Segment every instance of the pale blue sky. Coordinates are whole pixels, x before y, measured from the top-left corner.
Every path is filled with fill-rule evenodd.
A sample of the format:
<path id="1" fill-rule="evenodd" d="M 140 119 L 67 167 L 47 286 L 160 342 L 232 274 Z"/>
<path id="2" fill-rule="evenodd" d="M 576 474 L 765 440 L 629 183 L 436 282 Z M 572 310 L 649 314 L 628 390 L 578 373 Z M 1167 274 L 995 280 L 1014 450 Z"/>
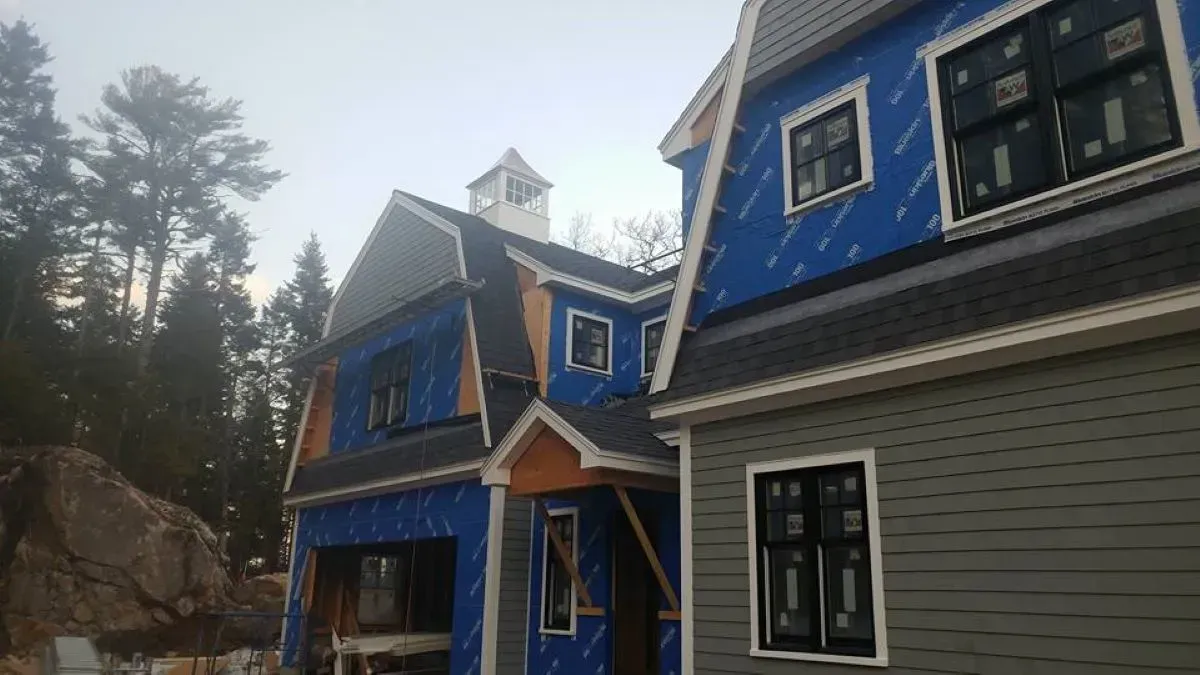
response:
<path id="1" fill-rule="evenodd" d="M 459 208 L 466 206 L 465 184 L 487 169 L 509 145 L 516 146 L 532 166 L 557 185 L 551 194 L 552 224 L 561 228 L 575 211 L 591 211 L 599 222 L 656 208 L 677 208 L 680 198 L 678 170 L 662 163 L 655 146 L 731 42 L 741 2 L 737 0 L 514 0 L 420 2 L 409 0 L 0 0 L 0 19 L 27 18 L 51 46 L 61 114 L 78 129 L 77 116 L 96 107 L 102 86 L 129 66 L 153 63 L 185 76 L 198 76 L 216 95 L 243 99 L 247 131 L 274 144 L 268 162 L 290 176 L 247 213 L 260 239 L 253 253 L 260 270 L 252 285 L 258 298 L 291 273 L 291 258 L 310 229 L 316 231 L 325 245 L 334 279 L 343 276 L 394 187 Z"/>

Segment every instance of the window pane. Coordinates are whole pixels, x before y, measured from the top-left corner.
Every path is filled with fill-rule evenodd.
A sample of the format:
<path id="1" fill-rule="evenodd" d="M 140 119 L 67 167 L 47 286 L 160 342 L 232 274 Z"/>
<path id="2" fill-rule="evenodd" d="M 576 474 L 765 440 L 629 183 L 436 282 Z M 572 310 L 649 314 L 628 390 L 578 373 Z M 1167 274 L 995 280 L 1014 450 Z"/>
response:
<path id="1" fill-rule="evenodd" d="M 950 60 L 948 71 L 952 94 L 957 95 L 982 84 L 1018 67 L 1029 60 L 1028 41 L 1023 31 L 997 37 L 976 50 Z"/>
<path id="2" fill-rule="evenodd" d="M 803 513 L 798 511 L 778 511 L 767 513 L 767 537 L 770 542 L 795 541 L 804 538 L 805 524 Z"/>
<path id="3" fill-rule="evenodd" d="M 407 407 L 407 382 L 404 386 L 395 386 L 391 388 L 390 403 L 388 413 L 388 425 L 402 423 L 406 417 Z"/>
<path id="4" fill-rule="evenodd" d="M 1033 92 L 1030 86 L 1029 72 L 1026 67 L 999 77 L 984 87 L 980 87 L 955 97 L 953 102 L 955 130 L 960 130 L 1000 113 L 1006 112 L 1019 103 L 1027 103 L 1033 100 Z"/>
<path id="5" fill-rule="evenodd" d="M 870 583 L 869 558 L 866 545 L 831 547 L 825 551 L 824 569 L 826 593 L 826 631 L 830 638 L 871 640 L 873 636 L 872 601 Z"/>
<path id="6" fill-rule="evenodd" d="M 779 509 L 783 508 L 783 495 L 784 487 L 782 478 L 772 478 L 766 482 L 766 505 L 768 509 Z"/>
<path id="7" fill-rule="evenodd" d="M 812 566 L 805 551 L 792 549 L 771 550 L 768 556 L 770 594 L 768 605 L 772 637 L 809 638 L 812 633 L 811 617 L 814 600 L 811 593 Z"/>
<path id="8" fill-rule="evenodd" d="M 860 506 L 844 507 L 824 507 L 822 510 L 824 521 L 822 537 L 838 539 L 858 539 L 864 536 L 864 509 Z"/>
<path id="9" fill-rule="evenodd" d="M 385 417 L 388 403 L 387 396 L 388 389 L 385 388 L 372 392 L 370 396 L 368 422 L 368 428 L 374 428 L 379 426 L 385 422 Z"/>
<path id="10" fill-rule="evenodd" d="M 825 154 L 825 136 L 822 123 L 818 122 L 798 128 L 792 132 L 793 151 L 792 158 L 793 165 L 809 162 L 812 158 Z"/>
<path id="11" fill-rule="evenodd" d="M 798 204 L 821 194 L 827 191 L 826 170 L 826 157 L 821 157 L 814 162 L 797 168 L 795 172 L 795 182 L 794 203 Z"/>
<path id="12" fill-rule="evenodd" d="M 1072 175 L 1102 166 L 1119 164 L 1126 157 L 1171 141 L 1172 137 L 1160 68 L 1156 65 L 1149 65 L 1132 73 L 1122 74 L 1062 101 L 1066 141 Z"/>
<path id="13" fill-rule="evenodd" d="M 1059 11 L 1049 16 L 1047 20 L 1052 46 L 1058 48 L 1090 34 L 1095 28 L 1092 9 L 1094 4 L 1093 0 L 1080 0 L 1063 8 Z"/>
<path id="14" fill-rule="evenodd" d="M 1048 171 L 1043 158 L 1039 123 L 1035 116 L 1029 115 L 997 128 L 987 130 L 961 139 L 959 152 L 963 175 L 963 198 L 968 207 L 977 207 L 1003 200 L 1012 195 L 1022 193 L 1048 183 Z"/>
<path id="15" fill-rule="evenodd" d="M 848 143 L 828 156 L 828 188 L 832 190 L 854 183 L 861 178 L 861 169 L 859 163 L 859 151 L 857 143 Z"/>

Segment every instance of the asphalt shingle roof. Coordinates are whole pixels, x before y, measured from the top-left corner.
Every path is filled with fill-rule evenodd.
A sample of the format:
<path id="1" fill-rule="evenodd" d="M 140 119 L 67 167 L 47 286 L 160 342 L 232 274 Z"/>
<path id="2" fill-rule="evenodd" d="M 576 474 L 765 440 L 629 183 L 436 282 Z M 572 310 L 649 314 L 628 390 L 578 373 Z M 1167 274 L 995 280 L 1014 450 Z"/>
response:
<path id="1" fill-rule="evenodd" d="M 594 443 L 601 450 L 660 460 L 678 461 L 678 451 L 659 440 L 654 434 L 673 429 L 673 424 L 651 420 L 645 407 L 633 402 L 617 407 L 606 408 L 583 406 L 548 400 L 542 401 L 574 428 Z"/>
<path id="2" fill-rule="evenodd" d="M 813 295 L 801 285 L 710 316 L 697 334 L 685 337 L 669 389 L 654 396 L 656 402 L 683 398 L 778 377 L 1079 308 L 1200 281 L 1200 190 L 1192 183 L 979 245 L 968 241 L 935 244 L 940 255 L 928 262 L 865 281 Z"/>

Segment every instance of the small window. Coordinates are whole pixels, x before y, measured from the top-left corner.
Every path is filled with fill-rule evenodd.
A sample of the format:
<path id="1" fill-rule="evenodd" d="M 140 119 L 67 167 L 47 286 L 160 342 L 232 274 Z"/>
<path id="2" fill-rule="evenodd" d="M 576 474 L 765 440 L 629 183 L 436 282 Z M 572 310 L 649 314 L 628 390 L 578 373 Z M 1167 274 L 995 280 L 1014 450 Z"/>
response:
<path id="1" fill-rule="evenodd" d="M 570 309 L 568 313 L 568 365 L 611 375 L 611 343 L 612 321 L 607 318 Z"/>
<path id="2" fill-rule="evenodd" d="M 473 191 L 472 213 L 476 214 L 490 207 L 496 200 L 495 194 L 496 180 L 494 177 L 489 179 L 484 183 L 476 187 Z"/>
<path id="3" fill-rule="evenodd" d="M 755 575 L 757 603 L 754 642 L 756 655 L 831 660 L 877 665 L 886 659 L 886 644 L 883 635 L 880 557 L 873 498 L 867 494 L 874 489 L 873 453 L 864 451 L 825 458 L 808 458 L 780 467 L 779 463 L 749 466 L 748 479 Z"/>
<path id="4" fill-rule="evenodd" d="M 506 200 L 517 206 L 536 213 L 544 213 L 544 192 L 542 188 L 512 176 L 506 176 Z"/>
<path id="5" fill-rule="evenodd" d="M 543 586 L 541 616 L 541 628 L 542 632 L 561 633 L 574 633 L 576 598 L 574 586 L 566 566 L 558 554 L 547 529 L 543 534 Z M 551 510 L 551 524 L 572 556 L 573 562 L 578 560 L 577 530 L 578 526 L 578 511 L 574 509 Z"/>
<path id="6" fill-rule="evenodd" d="M 368 428 L 373 430 L 403 424 L 407 413 L 411 364 L 411 344 L 407 342 L 379 353 L 372 360 Z"/>
<path id="7" fill-rule="evenodd" d="M 950 183 L 950 198 L 955 217 L 964 218 L 1118 168 L 1182 145 L 1182 133 L 1172 91 L 1156 0 L 1070 0 L 1046 3 L 1023 16 L 937 58 L 937 85 Z"/>
<path id="8" fill-rule="evenodd" d="M 665 316 L 642 323 L 642 376 L 648 376 L 653 374 L 659 354 L 665 328 Z"/>
<path id="9" fill-rule="evenodd" d="M 864 77 L 782 118 L 786 197 L 785 212 L 790 214 L 838 199 L 869 184 L 872 179 L 872 164 L 866 112 L 866 87 L 869 79 Z"/>

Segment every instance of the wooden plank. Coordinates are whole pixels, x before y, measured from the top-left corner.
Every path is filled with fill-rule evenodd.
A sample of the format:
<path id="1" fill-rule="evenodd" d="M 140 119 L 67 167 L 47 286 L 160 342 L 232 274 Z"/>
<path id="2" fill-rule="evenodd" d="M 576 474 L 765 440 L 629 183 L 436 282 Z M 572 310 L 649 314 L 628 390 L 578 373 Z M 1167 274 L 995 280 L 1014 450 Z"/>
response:
<path id="1" fill-rule="evenodd" d="M 682 621 L 682 615 L 681 611 L 661 610 L 657 613 L 660 620 L 665 620 Z"/>
<path id="2" fill-rule="evenodd" d="M 637 513 L 632 504 L 624 487 L 616 484 L 614 488 L 623 509 L 630 522 L 655 575 L 668 601 L 671 611 L 678 612 L 680 608 L 678 598 L 667 577 L 656 554 Z"/>
<path id="3" fill-rule="evenodd" d="M 605 612 L 604 608 L 592 606 L 576 607 L 576 614 L 580 616 L 599 617 L 604 616 Z"/>
<path id="4" fill-rule="evenodd" d="M 473 354 L 474 347 L 469 331 L 464 330 L 462 336 L 462 351 L 460 371 L 459 391 L 456 415 L 464 415 L 478 413 L 480 409 L 478 382 L 475 370 L 475 360 Z"/>
<path id="5" fill-rule="evenodd" d="M 301 594 L 301 605 L 303 613 L 307 614 L 311 610 L 314 599 L 313 596 L 316 577 L 317 551 L 313 548 L 308 548 L 304 564 L 304 573 Z"/>
<path id="6" fill-rule="evenodd" d="M 533 502 L 535 508 L 542 519 L 549 538 L 572 580 L 578 596 L 586 607 L 593 607 L 594 604 L 581 576 L 571 553 L 567 548 L 557 530 L 553 525 L 552 519 L 545 505 L 541 499 L 535 498 Z"/>

